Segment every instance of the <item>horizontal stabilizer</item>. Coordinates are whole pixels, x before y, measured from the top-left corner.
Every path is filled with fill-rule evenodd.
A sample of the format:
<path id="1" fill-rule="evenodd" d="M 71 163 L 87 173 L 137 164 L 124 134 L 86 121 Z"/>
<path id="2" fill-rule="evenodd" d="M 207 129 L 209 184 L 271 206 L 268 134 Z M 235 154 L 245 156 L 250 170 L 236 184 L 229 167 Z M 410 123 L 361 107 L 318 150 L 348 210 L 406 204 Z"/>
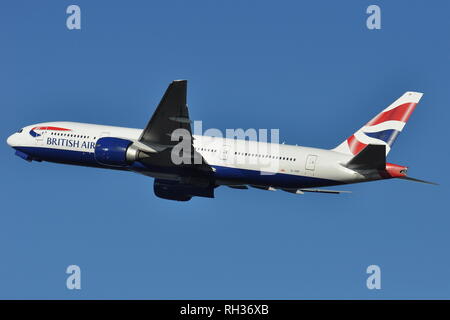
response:
<path id="1" fill-rule="evenodd" d="M 386 163 L 386 145 L 381 145 L 369 144 L 348 162 L 346 166 L 351 169 L 385 169 Z"/>
<path id="2" fill-rule="evenodd" d="M 419 179 L 414 178 L 407 176 L 403 176 L 405 177 L 398 177 L 401 179 L 408 180 L 410 181 L 423 183 L 435 185 L 439 185 L 438 183 L 427 181 Z"/>

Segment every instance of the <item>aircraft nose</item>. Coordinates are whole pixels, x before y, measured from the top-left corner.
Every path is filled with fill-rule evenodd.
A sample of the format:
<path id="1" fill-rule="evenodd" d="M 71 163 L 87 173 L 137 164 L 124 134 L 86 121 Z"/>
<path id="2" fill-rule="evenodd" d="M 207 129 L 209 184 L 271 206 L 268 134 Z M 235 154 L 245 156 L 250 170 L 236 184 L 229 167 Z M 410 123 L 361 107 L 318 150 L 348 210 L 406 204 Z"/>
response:
<path id="1" fill-rule="evenodd" d="M 7 144 L 12 147 L 16 146 L 17 144 L 17 136 L 15 133 L 11 135 L 7 138 Z"/>

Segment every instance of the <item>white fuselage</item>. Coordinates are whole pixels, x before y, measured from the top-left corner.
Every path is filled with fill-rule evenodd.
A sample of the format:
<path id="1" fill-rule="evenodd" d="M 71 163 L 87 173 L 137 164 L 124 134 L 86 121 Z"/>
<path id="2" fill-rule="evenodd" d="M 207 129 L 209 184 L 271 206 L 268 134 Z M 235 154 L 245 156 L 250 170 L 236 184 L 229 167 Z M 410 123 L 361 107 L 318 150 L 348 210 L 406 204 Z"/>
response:
<path id="1" fill-rule="evenodd" d="M 195 149 L 214 170 L 214 177 L 217 185 L 253 184 L 259 186 L 292 188 L 324 186 L 360 182 L 368 179 L 359 173 L 342 166 L 352 158 L 348 155 L 329 150 L 280 144 L 243 140 L 194 135 L 193 145 Z M 96 163 L 94 156 L 94 149 L 97 140 L 102 137 L 116 137 L 135 141 L 139 139 L 143 129 L 139 129 L 72 122 L 48 122 L 28 126 L 8 138 L 8 144 L 20 152 L 29 156 L 31 160 L 37 160 L 118 169 Z M 145 168 L 132 166 L 124 170 L 136 171 L 157 178 L 176 178 L 176 174 L 158 171 L 158 168 Z"/>

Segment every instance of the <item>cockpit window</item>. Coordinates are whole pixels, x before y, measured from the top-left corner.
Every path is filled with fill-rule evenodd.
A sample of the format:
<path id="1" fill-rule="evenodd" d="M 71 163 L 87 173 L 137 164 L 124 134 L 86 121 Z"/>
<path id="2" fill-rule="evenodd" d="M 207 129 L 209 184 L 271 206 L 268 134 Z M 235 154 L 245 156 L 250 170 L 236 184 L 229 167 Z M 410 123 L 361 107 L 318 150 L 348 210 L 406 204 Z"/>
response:
<path id="1" fill-rule="evenodd" d="M 21 133 L 23 130 L 23 128 L 22 128 L 18 130 L 17 133 Z"/>

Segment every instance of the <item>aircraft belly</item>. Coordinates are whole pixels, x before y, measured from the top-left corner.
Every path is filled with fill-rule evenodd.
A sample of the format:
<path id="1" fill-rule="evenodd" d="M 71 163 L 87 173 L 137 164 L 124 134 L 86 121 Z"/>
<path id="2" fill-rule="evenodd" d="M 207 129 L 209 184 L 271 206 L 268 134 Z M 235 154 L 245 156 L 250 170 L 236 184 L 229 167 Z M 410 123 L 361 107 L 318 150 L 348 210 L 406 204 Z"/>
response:
<path id="1" fill-rule="evenodd" d="M 235 181 L 236 183 L 262 185 L 275 187 L 296 188 L 305 187 L 328 186 L 343 184 L 338 181 L 314 177 L 281 173 L 268 173 L 255 170 L 242 169 L 229 167 L 214 166 L 215 171 L 214 176 L 215 180 L 230 181 Z"/>

